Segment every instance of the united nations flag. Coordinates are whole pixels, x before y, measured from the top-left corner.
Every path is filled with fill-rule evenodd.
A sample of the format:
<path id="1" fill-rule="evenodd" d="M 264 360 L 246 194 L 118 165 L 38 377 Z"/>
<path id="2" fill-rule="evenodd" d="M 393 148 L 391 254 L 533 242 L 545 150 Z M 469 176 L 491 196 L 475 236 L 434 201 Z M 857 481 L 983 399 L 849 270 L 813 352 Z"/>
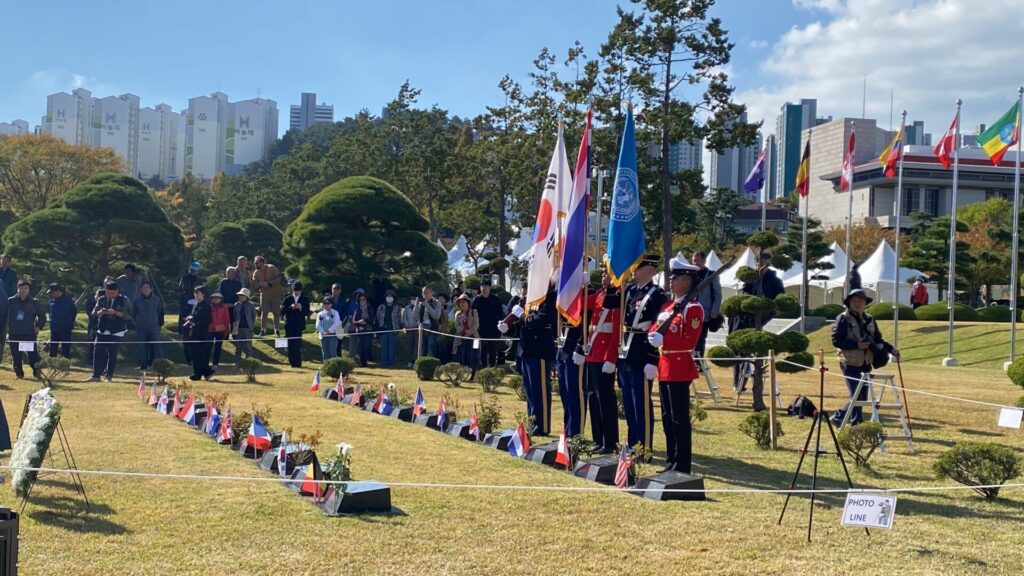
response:
<path id="1" fill-rule="evenodd" d="M 620 286 L 628 274 L 636 268 L 646 251 L 642 216 L 639 197 L 634 119 L 631 106 L 629 107 L 619 155 L 611 208 L 608 241 L 605 261 L 613 285 Z"/>

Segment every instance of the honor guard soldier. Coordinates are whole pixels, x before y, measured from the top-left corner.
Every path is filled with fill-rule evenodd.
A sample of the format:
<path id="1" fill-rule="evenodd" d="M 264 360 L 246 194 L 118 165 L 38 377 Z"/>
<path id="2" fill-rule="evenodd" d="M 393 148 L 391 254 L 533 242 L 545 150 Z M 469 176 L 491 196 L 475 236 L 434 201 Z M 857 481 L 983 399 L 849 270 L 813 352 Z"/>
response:
<path id="1" fill-rule="evenodd" d="M 689 396 L 691 382 L 699 375 L 693 356 L 693 351 L 701 339 L 704 322 L 704 310 L 696 294 L 691 294 L 697 282 L 698 268 L 673 258 L 671 264 L 671 298 L 664 305 L 648 337 L 649 343 L 661 349 L 658 371 L 663 426 L 666 438 L 666 466 L 663 471 L 673 470 L 690 474 L 692 446 Z"/>
<path id="2" fill-rule="evenodd" d="M 558 390 L 563 407 L 563 425 L 568 438 L 578 435 L 582 432 L 582 413 L 584 397 L 583 382 L 583 365 L 586 357 L 582 354 L 582 339 L 583 327 L 582 323 L 578 326 L 568 326 L 565 332 L 565 338 L 558 350 L 557 357 Z"/>
<path id="3" fill-rule="evenodd" d="M 527 414 L 533 418 L 533 435 L 546 436 L 550 434 L 551 392 L 551 369 L 556 353 L 556 293 L 552 284 L 543 301 L 534 309 L 526 312 L 517 304 L 509 314 L 516 317 L 521 328 L 517 349 L 517 361 L 527 398 Z M 510 317 L 498 323 L 498 330 L 504 334 L 508 333 Z"/>
<path id="4" fill-rule="evenodd" d="M 611 285 L 611 279 L 606 270 L 601 277 L 602 288 L 588 298 L 588 310 L 592 327 L 588 341 L 585 369 L 586 394 L 588 399 L 593 440 L 598 454 L 613 454 L 619 439 L 618 415 L 615 391 L 615 374 L 619 351 L 618 343 L 621 324 L 620 299 L 619 289 Z"/>
<path id="5" fill-rule="evenodd" d="M 623 318 L 625 329 L 625 338 L 618 365 L 618 377 L 623 397 L 623 404 L 627 422 L 629 447 L 640 443 L 648 450 L 652 450 L 653 419 L 652 382 L 657 378 L 659 357 L 658 352 L 648 341 L 647 334 L 667 300 L 664 291 L 652 281 L 661 256 L 650 254 L 643 257 L 634 273 L 635 282 L 628 287 Z"/>

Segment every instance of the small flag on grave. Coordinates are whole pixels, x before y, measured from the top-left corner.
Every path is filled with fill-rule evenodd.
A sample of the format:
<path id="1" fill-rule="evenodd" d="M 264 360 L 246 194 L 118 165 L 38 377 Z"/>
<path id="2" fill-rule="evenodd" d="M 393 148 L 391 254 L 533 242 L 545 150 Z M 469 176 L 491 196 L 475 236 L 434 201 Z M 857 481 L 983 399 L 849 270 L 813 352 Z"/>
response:
<path id="1" fill-rule="evenodd" d="M 319 481 L 323 480 L 323 475 L 316 457 L 314 454 L 308 466 L 305 479 L 300 486 L 300 491 L 312 494 L 316 501 L 322 498 L 324 491 L 323 485 Z"/>
<path id="2" fill-rule="evenodd" d="M 145 393 L 145 373 L 144 371 L 140 378 L 137 394 L 139 398 L 143 398 Z"/>
<path id="3" fill-rule="evenodd" d="M 280 477 L 285 478 L 287 470 L 287 432 L 283 432 L 280 445 L 279 445 L 277 457 L 277 464 Z"/>
<path id="4" fill-rule="evenodd" d="M 247 435 L 247 442 L 256 450 L 266 450 L 270 448 L 271 444 L 271 436 L 268 430 L 262 424 L 259 420 L 258 416 L 254 414 Z"/>
<path id="5" fill-rule="evenodd" d="M 168 413 L 169 403 L 168 390 L 166 386 L 157 402 L 157 411 L 161 414 L 167 415 Z"/>
<path id="6" fill-rule="evenodd" d="M 477 413 L 475 407 L 471 419 L 469 433 L 478 441 L 480 440 L 480 436 L 479 421 Z"/>
<path id="7" fill-rule="evenodd" d="M 354 406 L 358 405 L 361 401 L 362 397 L 362 384 L 357 384 L 355 388 L 349 403 Z"/>
<path id="8" fill-rule="evenodd" d="M 520 421 L 508 445 L 508 450 L 511 455 L 520 458 L 524 457 L 530 448 L 530 442 L 522 423 Z"/>
<path id="9" fill-rule="evenodd" d="M 559 436 L 557 450 L 555 458 L 555 463 L 560 464 L 568 468 L 571 466 L 571 458 L 566 433 L 564 427 L 563 427 Z"/>
<path id="10" fill-rule="evenodd" d="M 211 407 L 209 415 L 204 424 L 204 432 L 215 439 L 219 431 L 221 417 L 216 407 Z"/>
<path id="11" fill-rule="evenodd" d="M 614 480 L 615 486 L 619 488 L 626 488 L 628 481 L 629 471 L 632 466 L 631 450 L 624 445 L 620 452 Z"/>
<path id="12" fill-rule="evenodd" d="M 425 401 L 421 388 L 418 387 L 416 396 L 413 408 L 412 417 L 414 422 L 417 417 L 425 412 L 427 407 Z"/>
<path id="13" fill-rule="evenodd" d="M 343 400 L 345 388 L 344 383 L 344 375 L 340 373 L 338 379 L 334 388 L 337 400 L 339 401 Z"/>
<path id="14" fill-rule="evenodd" d="M 183 404 L 182 408 L 178 411 L 177 416 L 178 419 L 190 425 L 195 426 L 195 402 L 194 395 L 190 395 L 187 401 Z"/>
<path id="15" fill-rule="evenodd" d="M 157 383 L 154 381 L 151 386 L 150 395 L 149 394 L 148 405 L 151 406 L 155 406 L 158 402 L 158 396 L 156 391 L 156 387 Z"/>
<path id="16" fill-rule="evenodd" d="M 442 398 L 439 403 L 438 407 L 437 422 L 438 429 L 444 432 L 446 428 L 447 422 L 447 414 L 445 402 L 443 398 Z"/>
<path id="17" fill-rule="evenodd" d="M 318 369 L 314 377 L 311 385 L 309 389 L 310 392 L 318 392 L 320 385 L 320 372 Z"/>
<path id="18" fill-rule="evenodd" d="M 219 430 L 216 437 L 217 442 L 226 443 L 232 442 L 234 435 L 232 424 L 231 412 L 229 408 L 226 414 L 221 421 Z"/>

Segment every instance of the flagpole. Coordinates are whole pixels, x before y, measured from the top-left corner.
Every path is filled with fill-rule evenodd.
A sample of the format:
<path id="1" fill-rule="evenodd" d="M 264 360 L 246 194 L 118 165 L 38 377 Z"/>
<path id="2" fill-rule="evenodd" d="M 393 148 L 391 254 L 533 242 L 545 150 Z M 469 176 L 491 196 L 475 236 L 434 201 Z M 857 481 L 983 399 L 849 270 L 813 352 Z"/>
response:
<path id="1" fill-rule="evenodd" d="M 893 346 L 898 349 L 899 311 L 899 289 L 901 220 L 902 210 L 902 182 L 904 158 L 906 151 L 901 140 L 898 162 L 899 160 L 895 206 L 896 215 L 895 234 L 895 269 L 893 283 L 893 311 L 894 327 Z M 901 130 L 905 126 L 906 114 L 905 109 L 901 114 Z"/>
<path id="2" fill-rule="evenodd" d="M 767 151 L 766 158 L 766 165 L 764 168 L 766 176 L 765 182 L 762 186 L 761 227 L 761 231 L 766 231 L 767 215 L 767 204 L 771 179 L 771 168 L 772 152 L 771 147 L 767 142 L 768 138 L 766 138 L 766 147 Z"/>
<path id="3" fill-rule="evenodd" d="M 851 248 L 852 229 L 853 207 L 853 166 L 854 164 L 853 151 L 848 149 L 847 152 L 850 156 L 849 160 L 851 177 L 848 183 L 848 212 L 847 227 L 845 241 L 846 263 L 844 289 L 844 293 L 848 293 L 850 289 L 850 277 L 852 269 Z M 851 121 L 851 135 L 855 134 L 855 127 L 856 121 Z"/>
<path id="4" fill-rule="evenodd" d="M 958 183 L 960 126 L 960 115 L 962 103 L 962 99 L 957 99 L 956 122 L 953 147 L 953 167 L 951 201 L 950 243 L 949 250 L 947 297 L 948 317 L 947 356 L 942 362 L 943 366 L 954 367 L 959 364 L 953 355 L 954 329 L 954 300 L 956 263 L 955 265 L 956 249 L 957 203 Z"/>
<path id="5" fill-rule="evenodd" d="M 1015 164 L 1014 191 L 1013 221 L 1011 257 L 1011 284 L 1010 307 L 1011 316 L 1010 353 L 1009 361 L 1004 366 L 1005 371 L 1015 359 L 1017 301 L 1018 285 L 1018 256 L 1019 236 L 1018 231 L 1020 203 L 1021 151 L 1021 140 L 1019 131 L 1021 126 L 1021 107 L 1024 102 L 1024 87 L 1020 87 L 1018 91 L 1018 114 L 1016 120 L 1017 157 Z"/>
<path id="6" fill-rule="evenodd" d="M 807 249 L 807 235 L 810 192 L 809 188 L 810 182 L 810 154 L 808 154 L 808 167 L 806 187 L 807 193 L 803 198 L 804 209 L 803 220 L 801 255 L 802 271 L 802 281 L 799 300 L 800 308 L 800 332 L 805 333 L 805 325 L 808 276 Z M 808 134 L 807 149 L 810 150 L 812 137 L 813 128 L 808 128 Z"/>

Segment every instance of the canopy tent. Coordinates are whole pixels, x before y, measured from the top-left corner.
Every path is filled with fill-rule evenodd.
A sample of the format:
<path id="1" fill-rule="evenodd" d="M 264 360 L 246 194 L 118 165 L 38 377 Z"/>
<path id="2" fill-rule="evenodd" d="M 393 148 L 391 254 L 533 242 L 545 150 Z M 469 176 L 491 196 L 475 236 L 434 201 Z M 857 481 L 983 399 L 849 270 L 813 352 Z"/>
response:
<path id="1" fill-rule="evenodd" d="M 896 277 L 897 262 L 895 252 L 889 244 L 883 239 L 875 250 L 858 268 L 863 289 L 875 295 L 877 302 L 893 302 L 893 282 Z M 900 300 L 905 303 L 909 303 L 910 283 L 922 276 L 921 271 L 911 268 L 899 267 Z M 937 300 L 938 288 L 934 283 L 925 283 L 932 303 Z M 841 288 L 845 282 L 847 275 L 843 274 L 832 281 Z"/>
<path id="2" fill-rule="evenodd" d="M 845 253 L 839 246 L 837 242 L 833 242 L 829 247 L 832 253 L 818 259 L 808 272 L 807 308 L 812 309 L 827 303 L 841 303 L 843 298 L 843 290 L 847 261 L 847 257 Z M 794 261 L 794 266 L 787 272 L 783 282 L 786 288 L 786 292 L 799 299 L 799 289 L 803 281 L 802 275 L 803 271 L 799 263 Z M 826 264 L 831 266 L 822 266 Z"/>
<path id="3" fill-rule="evenodd" d="M 722 262 L 713 249 L 707 256 L 706 261 L 706 266 L 712 270 L 716 270 L 724 264 Z"/>

